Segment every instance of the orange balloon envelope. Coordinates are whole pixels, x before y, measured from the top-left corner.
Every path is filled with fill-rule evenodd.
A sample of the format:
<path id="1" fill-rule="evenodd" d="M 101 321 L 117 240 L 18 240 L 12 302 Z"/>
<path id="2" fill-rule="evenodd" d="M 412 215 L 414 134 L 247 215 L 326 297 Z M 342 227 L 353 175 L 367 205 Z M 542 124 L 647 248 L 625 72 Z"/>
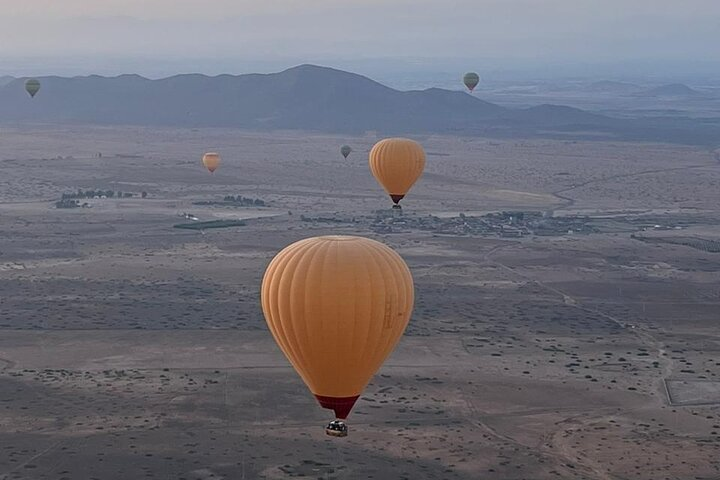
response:
<path id="1" fill-rule="evenodd" d="M 219 167 L 220 161 L 220 154 L 216 153 L 209 152 L 209 153 L 204 154 L 202 161 L 205 167 L 212 173 Z"/>
<path id="2" fill-rule="evenodd" d="M 374 145 L 369 154 L 369 163 L 372 174 L 388 193 L 396 205 L 407 193 L 423 172 L 425 164 L 425 153 L 421 145 L 413 140 L 402 138 L 388 138 L 382 140 Z"/>
<path id="3" fill-rule="evenodd" d="M 272 260 L 265 273 L 261 290 L 262 307 L 268 326 L 280 348 L 323 408 L 333 409 L 337 418 L 345 419 L 369 381 L 392 351 L 406 328 L 413 308 L 414 292 L 413 280 L 407 265 L 399 255 L 384 244 L 365 238 L 349 236 L 325 236 L 302 240 L 285 248 Z"/>

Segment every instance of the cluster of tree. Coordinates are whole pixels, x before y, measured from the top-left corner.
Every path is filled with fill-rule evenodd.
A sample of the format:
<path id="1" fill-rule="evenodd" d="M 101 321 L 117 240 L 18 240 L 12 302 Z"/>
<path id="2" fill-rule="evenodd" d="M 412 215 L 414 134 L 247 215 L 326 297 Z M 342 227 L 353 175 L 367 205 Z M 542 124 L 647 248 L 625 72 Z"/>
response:
<path id="1" fill-rule="evenodd" d="M 81 204 L 78 200 L 70 199 L 64 199 L 55 203 L 55 208 L 89 208 L 89 203 L 85 202 Z"/>
<path id="2" fill-rule="evenodd" d="M 306 222 L 329 223 L 344 223 L 348 222 L 357 223 L 354 217 L 350 220 L 348 219 L 328 217 L 310 217 L 303 215 L 300 216 L 301 221 Z"/>
<path id="3" fill-rule="evenodd" d="M 224 197 L 223 201 L 229 203 L 237 204 L 247 206 L 265 206 L 265 202 L 260 199 L 255 199 L 247 197 L 243 197 L 242 195 L 235 196 L 233 195 L 229 195 Z"/>
<path id="4" fill-rule="evenodd" d="M 61 199 L 63 200 L 78 199 L 101 198 L 131 198 L 135 196 L 135 193 L 123 192 L 116 192 L 112 190 L 86 190 L 78 189 L 77 192 L 71 193 L 63 193 Z M 143 191 L 141 194 L 141 198 L 146 198 L 148 193 Z"/>
<path id="5" fill-rule="evenodd" d="M 199 222 L 177 224 L 172 227 L 182 229 L 197 230 L 201 230 L 217 228 L 224 228 L 244 226 L 246 225 L 246 222 L 241 220 L 211 220 L 213 221 Z"/>
<path id="6" fill-rule="evenodd" d="M 210 206 L 211 205 L 228 205 L 252 207 L 263 207 L 267 205 L 263 200 L 259 199 L 255 199 L 247 197 L 243 197 L 242 195 L 226 195 L 222 201 L 202 201 L 192 203 L 196 205 Z"/>

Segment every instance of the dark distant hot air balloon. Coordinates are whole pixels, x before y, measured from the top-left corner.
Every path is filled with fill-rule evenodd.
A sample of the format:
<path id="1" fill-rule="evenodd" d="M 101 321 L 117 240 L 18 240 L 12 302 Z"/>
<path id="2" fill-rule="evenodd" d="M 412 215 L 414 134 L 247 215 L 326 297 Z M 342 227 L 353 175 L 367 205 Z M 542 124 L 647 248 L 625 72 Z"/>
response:
<path id="1" fill-rule="evenodd" d="M 220 156 L 218 153 L 210 152 L 205 154 L 204 155 L 202 161 L 204 166 L 212 173 L 219 167 L 220 161 Z"/>
<path id="2" fill-rule="evenodd" d="M 421 175 L 425 165 L 425 152 L 420 144 L 412 140 L 404 138 L 390 138 L 382 140 L 374 145 L 369 154 L 369 163 L 372 174 L 383 187 L 396 205 L 392 208 L 401 208 L 398 204 Z"/>
<path id="3" fill-rule="evenodd" d="M 351 236 L 325 236 L 301 240 L 285 248 L 272 259 L 264 275 L 261 291 L 262 308 L 269 328 L 278 345 L 322 407 L 334 410 L 336 420 L 327 425 L 326 434 L 333 436 L 346 436 L 347 428 L 343 422 L 373 376 L 393 350 L 408 324 L 414 304 L 414 288 L 411 273 L 402 258 L 390 248 L 374 240 Z"/>
<path id="4" fill-rule="evenodd" d="M 463 82 L 471 93 L 480 82 L 480 78 L 478 74 L 474 72 L 467 72 L 463 78 Z"/>
<path id="5" fill-rule="evenodd" d="M 25 88 L 28 94 L 33 98 L 37 93 L 40 89 L 41 86 L 39 81 L 37 79 L 31 78 L 32 79 L 28 79 L 25 83 Z"/>
<path id="6" fill-rule="evenodd" d="M 343 145 L 340 150 L 341 153 L 346 160 L 352 151 L 352 149 L 351 147 L 347 145 Z"/>

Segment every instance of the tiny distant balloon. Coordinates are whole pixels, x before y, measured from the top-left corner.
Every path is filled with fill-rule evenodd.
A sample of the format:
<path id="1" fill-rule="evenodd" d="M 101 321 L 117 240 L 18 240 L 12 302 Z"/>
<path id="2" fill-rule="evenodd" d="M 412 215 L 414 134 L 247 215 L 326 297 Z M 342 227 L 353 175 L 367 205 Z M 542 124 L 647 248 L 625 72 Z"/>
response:
<path id="1" fill-rule="evenodd" d="M 464 85 L 468 88 L 471 93 L 480 82 L 480 78 L 478 74 L 474 72 L 469 72 L 464 75 L 463 80 Z"/>
<path id="2" fill-rule="evenodd" d="M 219 154 L 212 152 L 207 152 L 203 157 L 202 161 L 204 166 L 212 173 L 219 167 L 221 159 Z"/>
<path id="3" fill-rule="evenodd" d="M 352 149 L 351 147 L 347 145 L 343 145 L 340 150 L 344 158 L 347 159 L 349 155 L 352 151 Z"/>
<path id="4" fill-rule="evenodd" d="M 36 94 L 37 94 L 41 87 L 40 83 L 37 79 L 31 78 L 32 79 L 28 79 L 25 83 L 25 88 L 27 92 L 33 99 Z"/>

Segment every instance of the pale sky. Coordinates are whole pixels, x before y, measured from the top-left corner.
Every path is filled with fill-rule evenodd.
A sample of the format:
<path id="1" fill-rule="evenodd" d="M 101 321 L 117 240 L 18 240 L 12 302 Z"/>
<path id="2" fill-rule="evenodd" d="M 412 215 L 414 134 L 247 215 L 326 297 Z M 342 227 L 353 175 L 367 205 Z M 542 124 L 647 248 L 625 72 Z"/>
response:
<path id="1" fill-rule="evenodd" d="M 265 61 L 274 64 L 343 59 L 347 62 L 381 58 L 404 58 L 495 59 L 507 65 L 525 62 L 605 63 L 623 60 L 720 62 L 720 0 L 28 0 L 0 0 L 0 62 L 37 71 L 40 59 L 47 60 L 49 69 L 60 66 L 101 71 L 114 61 L 140 71 L 158 60 L 182 71 L 204 70 L 215 61 L 219 67 L 231 61 Z"/>

